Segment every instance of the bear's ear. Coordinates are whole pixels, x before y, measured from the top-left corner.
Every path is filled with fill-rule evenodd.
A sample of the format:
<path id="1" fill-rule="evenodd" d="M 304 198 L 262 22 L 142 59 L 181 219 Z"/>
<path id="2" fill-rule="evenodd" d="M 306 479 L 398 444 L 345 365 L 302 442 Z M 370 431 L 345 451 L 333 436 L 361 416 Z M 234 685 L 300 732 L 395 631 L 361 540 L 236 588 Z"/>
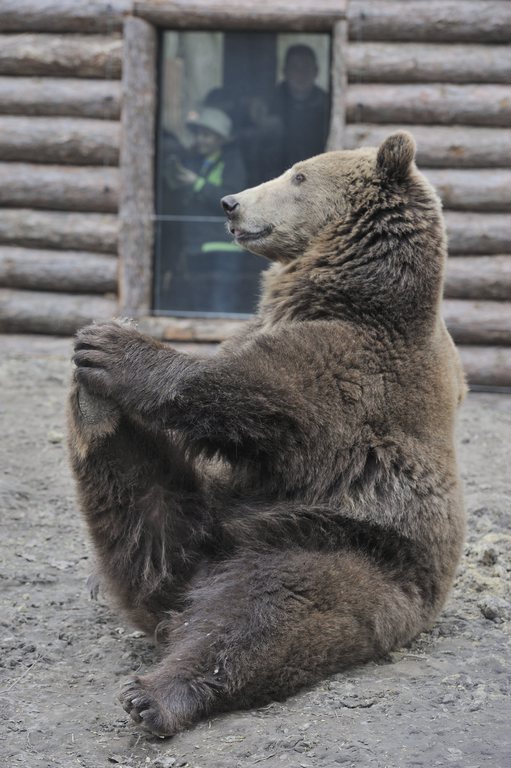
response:
<path id="1" fill-rule="evenodd" d="M 377 169 L 381 175 L 396 181 L 403 180 L 407 177 L 410 167 L 415 158 L 416 148 L 416 144 L 413 137 L 410 133 L 403 131 L 391 135 L 386 139 L 382 143 L 378 150 L 376 163 Z"/>

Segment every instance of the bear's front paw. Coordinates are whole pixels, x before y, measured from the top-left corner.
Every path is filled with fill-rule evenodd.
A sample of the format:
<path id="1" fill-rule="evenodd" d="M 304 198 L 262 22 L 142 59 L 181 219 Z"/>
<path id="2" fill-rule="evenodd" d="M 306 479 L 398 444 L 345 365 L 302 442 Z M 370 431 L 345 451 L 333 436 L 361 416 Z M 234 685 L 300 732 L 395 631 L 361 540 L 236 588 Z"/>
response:
<path id="1" fill-rule="evenodd" d="M 121 405 L 129 405 L 130 394 L 134 394 L 135 384 L 140 373 L 148 363 L 147 358 L 155 352 L 155 345 L 131 326 L 113 321 L 85 327 L 77 333 L 74 348 L 75 352 L 73 360 L 76 366 L 76 380 L 88 393 L 105 398 L 112 398 Z"/>

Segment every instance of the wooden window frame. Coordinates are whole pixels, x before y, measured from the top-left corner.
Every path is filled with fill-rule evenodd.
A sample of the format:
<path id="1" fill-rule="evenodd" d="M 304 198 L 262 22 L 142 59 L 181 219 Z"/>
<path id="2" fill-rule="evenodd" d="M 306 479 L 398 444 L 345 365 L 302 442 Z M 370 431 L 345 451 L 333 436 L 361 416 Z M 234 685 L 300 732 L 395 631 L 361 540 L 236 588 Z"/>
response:
<path id="1" fill-rule="evenodd" d="M 160 30 L 273 30 L 281 32 L 328 32 L 331 36 L 331 115 L 327 149 L 342 148 L 345 120 L 346 70 L 345 62 L 347 39 L 346 0 L 320 0 L 313 4 L 308 0 L 259 0 L 256 8 L 252 0 L 141 0 L 134 3 L 132 15 L 126 17 L 124 26 L 123 105 L 121 123 L 120 179 L 121 189 L 119 212 L 119 305 L 121 314 L 137 319 L 140 328 L 161 338 L 171 340 L 218 341 L 230 336 L 245 320 L 191 317 L 152 316 L 155 202 L 155 141 L 158 86 L 157 75 L 158 36 Z"/>

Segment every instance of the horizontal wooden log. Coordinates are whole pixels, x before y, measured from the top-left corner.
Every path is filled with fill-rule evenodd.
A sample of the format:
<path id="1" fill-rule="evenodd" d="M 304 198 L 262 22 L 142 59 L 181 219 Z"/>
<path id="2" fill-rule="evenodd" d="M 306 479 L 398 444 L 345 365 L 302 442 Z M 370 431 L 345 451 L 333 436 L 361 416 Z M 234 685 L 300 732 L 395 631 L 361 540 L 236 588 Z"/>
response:
<path id="1" fill-rule="evenodd" d="M 453 209 L 479 211 L 511 211 L 511 169 L 433 169 L 421 168 L 423 172 L 436 189 L 443 202 L 444 208 Z"/>
<path id="2" fill-rule="evenodd" d="M 112 80 L 92 80 L 68 78 L 64 79 L 50 78 L 0 77 L 0 114 L 85 117 L 105 119 L 118 119 L 120 115 L 120 82 Z"/>
<path id="3" fill-rule="evenodd" d="M 511 38 L 511 4 L 498 0 L 479 0 L 475 2 L 462 0 L 351 0 L 348 12 L 350 38 L 357 41 L 370 40 L 469 42 L 507 43 Z"/>
<path id="4" fill-rule="evenodd" d="M 309 0 L 258 0 L 257 6 L 250 0 L 171 0 L 134 0 L 133 5 L 134 14 L 141 17 L 156 26 L 175 28 L 208 29 L 241 28 L 247 30 L 258 29 L 267 31 L 269 29 L 288 31 L 331 31 L 335 22 L 346 17 L 347 0 L 316 0 L 313 5 Z"/>
<path id="5" fill-rule="evenodd" d="M 461 124 L 504 127 L 511 127 L 511 89 L 504 85 L 404 84 L 395 85 L 373 84 L 352 84 L 348 87 L 347 98 L 347 122 L 358 122 L 395 123 Z"/>
<path id="6" fill-rule="evenodd" d="M 61 250 L 76 250 L 109 253 L 117 253 L 118 226 L 118 217 L 114 214 L 78 213 L 40 211 L 29 209 L 14 209 L 0 208 L 0 243 L 31 248 L 55 248 Z"/>
<path id="7" fill-rule="evenodd" d="M 78 251 L 62 251 L 30 249 L 0 245 L 0 287 L 46 291 L 92 293 L 108 293 L 117 291 L 117 260 L 115 256 Z"/>
<path id="8" fill-rule="evenodd" d="M 511 80 L 511 46 L 470 45 L 458 44 L 453 45 L 404 43 L 352 42 L 348 47 L 348 78 L 350 82 L 441 83 L 501 83 L 508 84 Z"/>
<path id="9" fill-rule="evenodd" d="M 80 327 L 96 320 L 109 319 L 117 313 L 117 303 L 115 299 L 93 295 L 52 293 L 54 292 L 21 291 L 4 288 L 0 290 L 0 332 L 23 333 L 41 333 L 57 335 L 71 335 Z"/>
<path id="10" fill-rule="evenodd" d="M 118 121 L 57 117 L 24 117 L 0 115 L 0 156 L 3 160 L 80 165 L 117 165 L 119 161 L 120 125 Z"/>
<path id="11" fill-rule="evenodd" d="M 120 77 L 122 64 L 122 38 L 118 35 L 78 35 L 22 34 L 18 35 L 0 34 L 0 75 L 29 76 L 82 77 L 116 79 Z"/>
<path id="12" fill-rule="evenodd" d="M 142 316 L 137 319 L 137 327 L 143 332 L 165 341 L 196 342 L 222 342 L 241 330 L 247 321 L 224 318 L 190 318 L 172 317 Z"/>
<path id="13" fill-rule="evenodd" d="M 132 0 L 87 0 L 87 2 L 77 2 L 77 0 L 2 0 L 0 7 L 0 30 L 7 32 L 32 31 L 39 32 L 107 32 L 122 29 L 123 15 L 131 10 Z"/>
<path id="14" fill-rule="evenodd" d="M 444 294 L 445 298 L 511 301 L 511 255 L 495 255 L 491 256 L 461 256 L 448 259 L 445 277 Z"/>
<path id="15" fill-rule="evenodd" d="M 417 163 L 425 167 L 446 167 L 450 168 L 461 167 L 511 167 L 511 131 L 505 129 L 454 125 L 450 126 L 406 125 L 406 129 L 413 134 L 417 143 Z M 344 135 L 344 145 L 348 150 L 364 146 L 378 146 L 388 135 L 403 128 L 402 124 L 368 124 L 363 123 L 346 125 Z"/>
<path id="16" fill-rule="evenodd" d="M 469 384 L 478 388 L 511 387 L 511 347 L 503 347 L 462 345 L 458 347 L 462 362 Z"/>
<path id="17" fill-rule="evenodd" d="M 458 300 L 454 299 L 445 299 L 443 303 L 443 315 L 447 326 L 456 343 L 462 344 L 495 345 L 511 346 L 511 302 Z"/>
<path id="18" fill-rule="evenodd" d="M 117 168 L 105 167 L 76 167 L 10 162 L 12 163 L 0 163 L 0 206 L 23 207 L 76 211 L 113 212 L 117 210 L 119 189 L 119 172 Z"/>
<path id="19" fill-rule="evenodd" d="M 475 255 L 511 253 L 511 218 L 508 214 L 494 213 L 496 214 L 449 211 L 444 212 L 447 228 L 450 254 L 471 254 Z"/>

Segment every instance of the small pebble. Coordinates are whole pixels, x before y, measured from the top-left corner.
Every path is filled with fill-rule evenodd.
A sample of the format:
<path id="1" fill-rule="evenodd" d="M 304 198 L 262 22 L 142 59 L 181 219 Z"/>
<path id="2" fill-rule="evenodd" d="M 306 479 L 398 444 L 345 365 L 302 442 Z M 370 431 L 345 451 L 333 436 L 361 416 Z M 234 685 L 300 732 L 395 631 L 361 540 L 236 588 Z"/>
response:
<path id="1" fill-rule="evenodd" d="M 176 758 L 169 756 L 160 756 L 155 759 L 151 764 L 152 768 L 172 768 L 176 763 Z"/>
<path id="2" fill-rule="evenodd" d="M 47 435 L 47 438 L 49 442 L 53 444 L 57 444 L 61 443 L 64 439 L 64 434 L 61 432 L 57 430 L 50 430 Z"/>
<path id="3" fill-rule="evenodd" d="M 488 595 L 484 595 L 478 603 L 478 606 L 485 618 L 492 621 L 499 622 L 511 618 L 511 604 L 504 599 L 496 596 Z"/>
<path id="4" fill-rule="evenodd" d="M 488 548 L 483 551 L 479 560 L 480 563 L 486 566 L 490 566 L 495 564 L 498 559 L 498 554 L 494 548 Z"/>

